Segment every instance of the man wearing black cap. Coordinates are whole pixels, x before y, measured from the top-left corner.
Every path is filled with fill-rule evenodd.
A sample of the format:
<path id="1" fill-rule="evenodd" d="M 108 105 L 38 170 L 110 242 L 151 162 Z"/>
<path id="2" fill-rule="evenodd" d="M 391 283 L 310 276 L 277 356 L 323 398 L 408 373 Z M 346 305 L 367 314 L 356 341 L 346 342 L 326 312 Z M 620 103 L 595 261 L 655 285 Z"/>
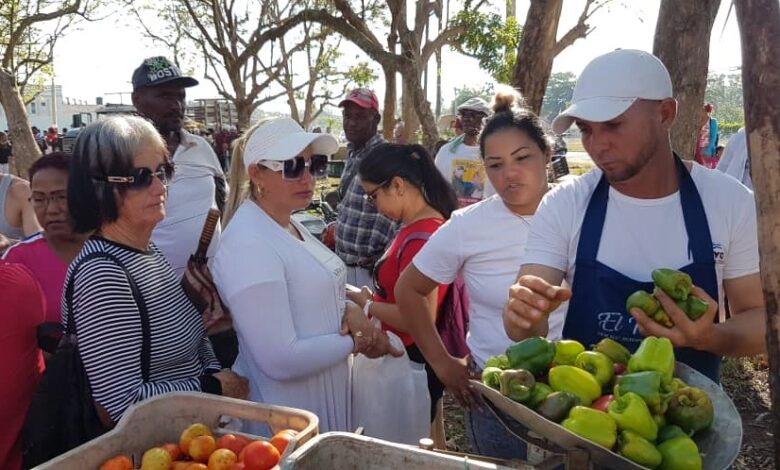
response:
<path id="1" fill-rule="evenodd" d="M 216 206 L 221 208 L 225 199 L 225 177 L 218 160 L 210 145 L 202 138 L 191 134 L 182 128 L 185 114 L 185 88 L 198 85 L 198 80 L 183 75 L 179 68 L 165 57 L 152 57 L 145 60 L 135 71 L 132 78 L 133 89 L 132 102 L 139 114 L 152 121 L 166 142 L 172 160 L 176 166 L 174 179 L 168 187 L 168 196 L 166 206 L 166 217 L 154 230 L 152 239 L 162 251 L 177 275 L 183 275 L 190 255 L 195 252 L 202 227 L 209 209 Z M 211 245 L 216 246 L 219 239 L 219 226 Z"/>
<path id="2" fill-rule="evenodd" d="M 156 226 L 152 235 L 152 241 L 158 246 L 178 276 L 184 275 L 190 255 L 195 253 L 208 211 L 213 207 L 223 209 L 227 190 L 223 170 L 215 153 L 206 140 L 183 129 L 186 105 L 185 88 L 198 85 L 198 80 L 183 75 L 180 69 L 166 58 L 158 56 L 146 59 L 133 73 L 132 82 L 133 86 L 132 101 L 138 113 L 152 122 L 165 141 L 175 168 L 173 180 L 169 183 L 165 219 Z M 229 322 L 221 322 L 222 327 L 217 331 L 209 331 L 215 352 L 224 367 L 231 367 L 237 353 L 236 333 L 229 329 Z M 218 223 L 207 254 L 218 245 L 221 231 Z M 216 292 L 212 284 L 211 291 Z"/>

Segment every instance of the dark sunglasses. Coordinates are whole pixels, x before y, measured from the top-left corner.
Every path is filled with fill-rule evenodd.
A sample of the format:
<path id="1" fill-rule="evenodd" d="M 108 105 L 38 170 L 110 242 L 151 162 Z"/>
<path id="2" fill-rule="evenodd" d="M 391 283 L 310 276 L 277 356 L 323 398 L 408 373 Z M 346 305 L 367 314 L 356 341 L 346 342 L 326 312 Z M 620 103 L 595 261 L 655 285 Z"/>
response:
<path id="1" fill-rule="evenodd" d="M 166 187 L 174 175 L 174 164 L 170 162 L 166 162 L 159 166 L 157 170 L 153 171 L 145 167 L 134 169 L 129 176 L 116 176 L 92 177 L 96 180 L 111 183 L 125 185 L 129 188 L 138 189 L 147 188 L 152 184 L 154 177 L 158 178 Z"/>
<path id="2" fill-rule="evenodd" d="M 261 160 L 257 163 L 275 172 L 281 171 L 283 179 L 288 180 L 299 180 L 303 175 L 304 170 L 308 167 L 311 174 L 314 179 L 324 179 L 327 175 L 328 155 L 316 154 L 310 157 L 309 162 L 302 156 L 297 156 L 291 159 L 282 161 L 266 160 Z"/>

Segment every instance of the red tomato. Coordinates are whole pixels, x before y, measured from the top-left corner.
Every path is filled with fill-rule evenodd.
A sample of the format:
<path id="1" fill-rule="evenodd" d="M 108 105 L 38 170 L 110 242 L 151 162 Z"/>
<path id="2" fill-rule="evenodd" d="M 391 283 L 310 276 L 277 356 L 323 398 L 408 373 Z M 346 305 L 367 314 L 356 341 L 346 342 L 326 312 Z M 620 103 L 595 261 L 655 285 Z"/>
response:
<path id="1" fill-rule="evenodd" d="M 271 443 L 264 441 L 253 441 L 244 448 L 241 453 L 243 457 L 241 461 L 244 463 L 246 470 L 269 470 L 278 464 L 280 457 L 280 453 Z"/>
<path id="2" fill-rule="evenodd" d="M 248 438 L 241 436 L 237 436 L 233 434 L 226 434 L 218 439 L 216 443 L 216 449 L 222 449 L 220 448 L 228 449 L 232 451 L 238 456 L 247 444 L 251 442 Z"/>
<path id="3" fill-rule="evenodd" d="M 279 432 L 273 436 L 270 442 L 279 451 L 280 455 L 284 453 L 290 442 L 295 436 L 298 433 L 295 431 L 290 429 L 286 429 Z"/>
<path id="4" fill-rule="evenodd" d="M 607 395 L 603 395 L 591 404 L 591 408 L 601 411 L 606 413 L 609 405 L 614 399 L 614 396 L 611 394 Z"/>

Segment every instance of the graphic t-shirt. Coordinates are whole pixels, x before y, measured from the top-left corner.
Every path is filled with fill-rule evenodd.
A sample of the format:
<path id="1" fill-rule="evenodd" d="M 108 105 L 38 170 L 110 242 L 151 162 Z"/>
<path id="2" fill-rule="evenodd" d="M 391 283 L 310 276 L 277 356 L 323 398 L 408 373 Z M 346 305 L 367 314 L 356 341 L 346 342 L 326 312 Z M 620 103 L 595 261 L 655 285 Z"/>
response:
<path id="1" fill-rule="evenodd" d="M 446 221 L 435 218 L 427 218 L 415 222 L 400 229 L 397 235 L 384 255 L 379 262 L 379 268 L 377 272 L 377 280 L 383 292 L 374 292 L 373 302 L 396 304 L 394 289 L 400 275 L 426 243 L 423 239 L 407 239 L 416 233 L 423 232 L 432 234 Z M 414 342 L 410 335 L 398 331 L 386 324 L 382 323 L 383 330 L 388 330 L 398 335 L 403 342 L 404 346 L 409 346 Z M 438 289 L 437 310 L 444 300 L 448 289 L 448 284 L 440 284 Z M 398 254 L 402 248 L 400 260 Z"/>
<path id="2" fill-rule="evenodd" d="M 493 195 L 495 191 L 486 176 L 484 166 L 479 154 L 479 147 L 466 145 L 461 136 L 442 146 L 435 158 L 435 165 L 443 175 L 453 186 L 461 208 L 473 204 Z"/>

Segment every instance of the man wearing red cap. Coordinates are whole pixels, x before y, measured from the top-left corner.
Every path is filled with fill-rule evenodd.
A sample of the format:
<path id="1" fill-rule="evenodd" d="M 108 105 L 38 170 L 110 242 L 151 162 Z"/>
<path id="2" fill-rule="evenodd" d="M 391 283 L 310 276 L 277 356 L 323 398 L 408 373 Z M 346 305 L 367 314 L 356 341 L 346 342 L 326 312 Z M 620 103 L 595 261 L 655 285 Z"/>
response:
<path id="1" fill-rule="evenodd" d="M 359 287 L 372 285 L 371 271 L 375 262 L 381 257 L 387 245 L 394 235 L 397 228 L 393 222 L 378 213 L 375 206 L 365 199 L 364 192 L 356 175 L 360 162 L 374 147 L 387 142 L 377 130 L 381 118 L 376 94 L 368 88 L 359 88 L 352 91 L 339 105 L 342 109 L 344 131 L 348 141 L 346 166 L 338 189 L 341 199 L 336 227 L 336 252 L 348 267 L 347 283 Z"/>

